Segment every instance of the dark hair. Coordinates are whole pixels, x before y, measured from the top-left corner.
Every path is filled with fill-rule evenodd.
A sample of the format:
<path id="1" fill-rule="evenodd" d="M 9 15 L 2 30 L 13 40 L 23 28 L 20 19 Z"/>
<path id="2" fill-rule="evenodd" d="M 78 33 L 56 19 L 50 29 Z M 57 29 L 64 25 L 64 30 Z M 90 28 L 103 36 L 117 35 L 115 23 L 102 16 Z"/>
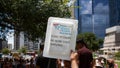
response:
<path id="1" fill-rule="evenodd" d="M 41 42 L 40 45 L 40 49 L 43 50 L 44 48 L 44 42 Z"/>
<path id="2" fill-rule="evenodd" d="M 87 45 L 84 41 L 84 39 L 77 39 L 76 44 L 80 43 L 84 45 L 83 46 L 87 47 Z"/>

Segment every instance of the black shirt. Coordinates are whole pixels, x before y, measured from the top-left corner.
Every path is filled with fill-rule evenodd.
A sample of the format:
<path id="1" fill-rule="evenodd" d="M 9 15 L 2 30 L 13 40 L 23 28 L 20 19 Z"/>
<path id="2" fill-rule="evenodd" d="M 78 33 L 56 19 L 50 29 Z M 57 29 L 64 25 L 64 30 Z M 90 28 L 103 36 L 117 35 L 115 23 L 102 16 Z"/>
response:
<path id="1" fill-rule="evenodd" d="M 56 59 L 47 58 L 42 56 L 42 54 L 40 55 L 36 58 L 36 65 L 40 66 L 40 68 L 56 68 Z"/>

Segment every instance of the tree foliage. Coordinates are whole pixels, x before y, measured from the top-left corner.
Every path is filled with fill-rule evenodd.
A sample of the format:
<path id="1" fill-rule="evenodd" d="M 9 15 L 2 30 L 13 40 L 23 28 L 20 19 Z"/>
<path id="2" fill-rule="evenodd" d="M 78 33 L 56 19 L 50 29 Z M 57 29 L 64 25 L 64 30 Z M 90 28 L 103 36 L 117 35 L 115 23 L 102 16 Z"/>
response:
<path id="1" fill-rule="evenodd" d="M 26 47 L 22 47 L 17 51 L 20 53 L 26 54 L 27 50 Z"/>
<path id="2" fill-rule="evenodd" d="M 8 48 L 3 48 L 2 51 L 2 53 L 7 55 L 8 53 L 9 55 L 10 51 Z"/>
<path id="3" fill-rule="evenodd" d="M 48 18 L 52 16 L 55 17 L 70 17 L 70 12 L 68 6 L 67 7 L 66 2 L 69 0 L 0 0 L 0 6 L 1 4 L 0 8 L 0 10 L 1 8 L 0 13 L 2 16 L 1 21 L 3 22 L 0 22 L 0 26 L 5 27 L 7 27 L 11 29 L 15 29 L 17 32 L 24 31 L 29 38 L 35 40 L 35 39 L 40 37 L 44 37 L 46 30 L 47 22 Z"/>
<path id="4" fill-rule="evenodd" d="M 115 52 L 115 57 L 120 58 L 120 51 L 116 53 Z"/>
<path id="5" fill-rule="evenodd" d="M 88 48 L 94 51 L 98 50 L 100 47 L 101 44 L 102 46 L 103 40 L 101 39 L 96 37 L 95 34 L 91 33 L 80 33 L 82 34 L 78 34 L 77 38 L 79 39 L 80 38 L 84 39 L 85 42 L 88 46 Z"/>

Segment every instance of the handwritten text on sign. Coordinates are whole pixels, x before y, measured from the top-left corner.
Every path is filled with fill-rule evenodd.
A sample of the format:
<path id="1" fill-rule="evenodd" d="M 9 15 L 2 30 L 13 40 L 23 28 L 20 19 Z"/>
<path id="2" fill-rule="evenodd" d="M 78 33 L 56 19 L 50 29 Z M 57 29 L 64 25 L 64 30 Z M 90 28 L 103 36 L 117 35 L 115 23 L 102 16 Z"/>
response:
<path id="1" fill-rule="evenodd" d="M 69 51 L 70 47 L 69 49 L 70 43 L 72 32 L 72 28 L 69 24 L 69 27 L 68 25 L 64 25 L 56 23 L 53 23 L 52 31 L 51 35 L 51 39 L 50 42 L 51 40 L 50 45 L 51 45 L 50 48 L 50 54 L 55 54 L 53 55 L 57 54 L 56 55 L 61 55 L 66 56 L 64 55 L 69 54 Z M 57 50 L 57 51 L 56 52 L 56 50 Z M 60 53 L 61 53 L 62 54 L 60 54 Z"/>

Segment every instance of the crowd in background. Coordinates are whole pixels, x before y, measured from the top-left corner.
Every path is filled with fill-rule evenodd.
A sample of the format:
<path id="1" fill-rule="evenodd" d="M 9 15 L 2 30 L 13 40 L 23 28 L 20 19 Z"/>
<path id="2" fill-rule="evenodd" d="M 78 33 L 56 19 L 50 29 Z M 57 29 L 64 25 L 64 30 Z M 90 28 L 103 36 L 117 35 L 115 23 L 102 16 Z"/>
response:
<path id="1" fill-rule="evenodd" d="M 40 66 L 41 64 L 41 67 L 44 63 L 46 67 L 44 68 L 71 68 L 71 62 L 70 61 L 66 61 L 65 59 L 65 61 L 63 60 L 57 59 L 59 60 L 44 58 L 46 59 L 41 59 L 40 56 L 38 57 L 29 59 L 25 59 L 21 57 L 18 59 L 19 58 L 15 58 L 11 59 L 10 57 L 10 59 L 6 57 L 6 58 L 3 59 L 2 57 L 0 60 L 0 68 L 40 68 Z M 114 61 L 113 59 L 108 59 L 108 60 L 102 57 L 96 57 L 93 61 L 93 68 L 118 68 L 118 66 Z M 49 64 L 49 65 L 46 64 L 50 63 Z M 43 61 L 41 62 L 39 61 Z M 40 65 L 38 64 L 40 63 Z M 47 62 L 49 63 L 46 63 Z M 47 67 L 48 66 L 50 67 Z"/>
<path id="2" fill-rule="evenodd" d="M 18 58 L 9 58 L 5 57 L 7 58 L 1 58 L 0 61 L 0 68 L 35 68 L 35 59 L 33 58 L 29 59 L 31 60 L 27 59 L 23 59 L 22 57 Z"/>
<path id="3" fill-rule="evenodd" d="M 0 61 L 0 68 L 118 68 L 118 66 L 114 61 L 113 59 L 107 59 L 103 57 L 99 57 L 93 58 L 92 51 L 91 51 L 88 49 L 86 44 L 83 39 L 79 39 L 81 40 L 77 40 L 76 45 L 77 45 L 76 47 L 77 51 L 75 52 L 72 51 L 70 55 L 70 59 L 72 60 L 70 60 L 54 59 L 46 57 L 43 56 L 44 43 L 43 45 L 42 43 L 40 47 L 40 51 L 41 53 L 37 56 L 29 58 L 31 59 L 26 59 L 22 56 L 17 58 L 11 58 L 5 57 L 7 58 L 1 58 Z"/>

